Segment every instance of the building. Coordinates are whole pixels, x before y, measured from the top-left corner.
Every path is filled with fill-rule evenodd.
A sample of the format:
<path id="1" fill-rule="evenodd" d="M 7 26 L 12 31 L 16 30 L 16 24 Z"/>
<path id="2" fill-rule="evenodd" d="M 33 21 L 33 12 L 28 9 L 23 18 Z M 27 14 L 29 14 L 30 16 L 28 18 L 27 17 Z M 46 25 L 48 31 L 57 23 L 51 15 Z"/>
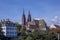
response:
<path id="1" fill-rule="evenodd" d="M 31 22 L 31 16 L 30 11 L 29 9 L 28 16 L 27 22 Z"/>
<path id="2" fill-rule="evenodd" d="M 8 19 L 6 20 L 1 21 L 2 25 L 2 27 L 3 35 L 8 38 L 15 39 L 17 39 L 18 35 L 17 37 L 18 31 L 17 33 L 17 28 L 13 22 L 12 22 Z"/>
<path id="3" fill-rule="evenodd" d="M 22 20 L 22 29 L 31 30 L 31 31 L 37 28 L 41 30 L 46 31 L 47 30 L 47 26 L 46 22 L 42 19 L 34 19 L 32 20 L 30 12 L 30 11 L 29 9 L 28 14 L 27 21 L 24 13 L 24 9 L 23 11 Z"/>
<path id="4" fill-rule="evenodd" d="M 39 29 L 45 31 L 48 29 L 47 26 L 46 21 L 45 23 L 44 19 L 40 19 L 39 22 Z"/>
<path id="5" fill-rule="evenodd" d="M 23 11 L 22 20 L 22 29 L 25 30 L 26 28 L 26 18 L 24 13 L 24 9 Z"/>
<path id="6" fill-rule="evenodd" d="M 60 26 L 58 25 L 53 24 L 48 28 L 51 30 L 55 32 L 60 33 Z"/>
<path id="7" fill-rule="evenodd" d="M 37 26 L 34 20 L 32 21 L 27 23 L 26 27 L 26 31 L 27 30 L 33 31 L 34 29 L 38 28 L 38 24 Z"/>

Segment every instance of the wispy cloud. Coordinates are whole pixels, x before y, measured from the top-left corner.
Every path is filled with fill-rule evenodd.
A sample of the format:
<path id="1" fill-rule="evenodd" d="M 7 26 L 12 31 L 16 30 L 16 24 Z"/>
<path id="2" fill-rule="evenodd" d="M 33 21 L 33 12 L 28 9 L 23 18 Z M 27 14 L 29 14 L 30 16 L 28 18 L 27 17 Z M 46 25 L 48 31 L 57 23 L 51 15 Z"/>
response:
<path id="1" fill-rule="evenodd" d="M 58 16 L 54 16 L 54 18 L 50 21 L 54 24 L 60 25 L 60 18 Z"/>

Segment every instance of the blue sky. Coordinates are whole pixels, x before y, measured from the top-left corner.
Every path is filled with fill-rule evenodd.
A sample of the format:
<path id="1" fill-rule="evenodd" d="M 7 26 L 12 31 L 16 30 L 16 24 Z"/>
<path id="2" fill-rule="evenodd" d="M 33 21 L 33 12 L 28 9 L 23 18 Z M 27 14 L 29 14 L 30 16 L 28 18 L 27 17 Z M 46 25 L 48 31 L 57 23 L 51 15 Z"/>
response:
<path id="1" fill-rule="evenodd" d="M 33 18 L 38 18 L 42 19 L 40 18 L 46 19 L 44 20 L 48 23 L 50 23 L 51 19 L 52 19 L 56 20 L 54 19 L 56 15 L 59 19 L 60 15 L 60 0 L 0 0 L 0 20 L 3 19 L 7 19 L 8 17 L 11 21 L 16 22 L 22 23 L 21 22 L 21 21 L 23 9 L 24 8 L 26 16 L 27 17 L 29 9 L 32 17 Z"/>

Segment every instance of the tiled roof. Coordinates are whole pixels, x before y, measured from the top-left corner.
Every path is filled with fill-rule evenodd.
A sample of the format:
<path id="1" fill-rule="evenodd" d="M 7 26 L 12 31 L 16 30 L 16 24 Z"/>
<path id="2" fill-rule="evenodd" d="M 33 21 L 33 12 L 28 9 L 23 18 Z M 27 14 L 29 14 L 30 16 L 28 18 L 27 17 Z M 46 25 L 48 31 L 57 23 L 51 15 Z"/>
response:
<path id="1" fill-rule="evenodd" d="M 11 26 L 16 25 L 14 23 L 8 20 L 9 21 L 2 21 L 1 23 L 6 25 L 4 26 L 10 25 Z"/>

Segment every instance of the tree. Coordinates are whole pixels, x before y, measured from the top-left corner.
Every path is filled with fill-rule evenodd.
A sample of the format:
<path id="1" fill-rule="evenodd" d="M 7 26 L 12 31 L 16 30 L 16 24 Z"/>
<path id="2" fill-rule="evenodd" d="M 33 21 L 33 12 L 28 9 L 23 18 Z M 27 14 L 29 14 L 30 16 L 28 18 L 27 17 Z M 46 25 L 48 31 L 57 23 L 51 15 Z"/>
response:
<path id="1" fill-rule="evenodd" d="M 21 32 L 19 36 L 18 40 L 57 40 L 57 34 L 54 32 L 50 30 L 46 31 L 48 32 L 43 32 L 38 29 L 36 29 L 30 34 L 28 30 L 27 34 L 25 29 L 25 32 L 23 29 Z"/>
<path id="2" fill-rule="evenodd" d="M 18 29 L 18 33 L 20 33 L 21 29 L 21 24 L 17 23 L 15 23 L 15 24 Z"/>
<path id="3" fill-rule="evenodd" d="M 31 36 L 29 36 L 25 39 L 28 40 L 33 40 L 33 37 Z"/>
<path id="4" fill-rule="evenodd" d="M 2 27 L 1 21 L 0 23 L 0 27 Z"/>
<path id="5" fill-rule="evenodd" d="M 2 27 L 1 21 L 0 23 L 0 39 L 3 40 L 4 36 L 3 33 L 5 32 L 3 32 L 1 27 Z"/>
<path id="6" fill-rule="evenodd" d="M 43 38 L 43 31 L 42 33 L 39 29 L 35 29 L 33 33 L 32 33 L 34 40 L 43 40 L 44 36 Z"/>
<path id="7" fill-rule="evenodd" d="M 27 36 L 26 32 L 23 30 L 22 30 L 18 38 L 18 40 L 25 40 Z"/>
<path id="8" fill-rule="evenodd" d="M 0 21 L 0 35 L 2 35 L 2 27 L 1 29 L 2 25 Z"/>
<path id="9" fill-rule="evenodd" d="M 57 34 L 54 32 L 50 30 L 49 31 L 45 33 L 45 40 L 57 40 Z"/>

